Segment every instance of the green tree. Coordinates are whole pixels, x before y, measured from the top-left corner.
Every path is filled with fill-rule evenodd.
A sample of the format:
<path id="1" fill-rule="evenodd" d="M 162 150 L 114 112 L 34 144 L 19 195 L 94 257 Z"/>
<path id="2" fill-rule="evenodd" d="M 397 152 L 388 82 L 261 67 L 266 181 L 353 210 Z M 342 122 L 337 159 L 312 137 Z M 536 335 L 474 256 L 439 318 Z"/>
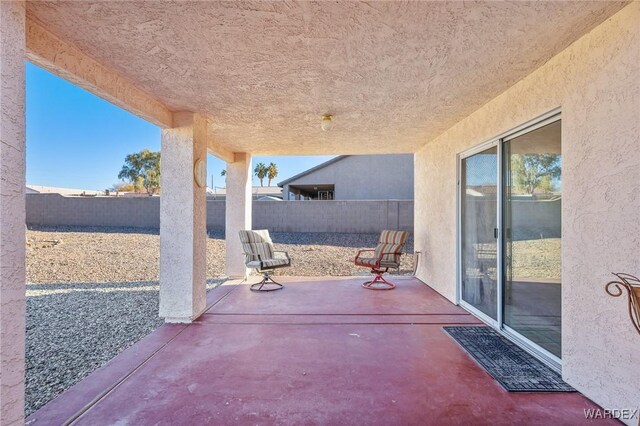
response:
<path id="1" fill-rule="evenodd" d="M 110 189 L 110 191 L 117 192 L 131 192 L 136 191 L 135 185 L 133 183 L 127 182 L 121 182 L 114 184 Z"/>
<path id="2" fill-rule="evenodd" d="M 511 161 L 511 169 L 514 183 L 516 188 L 528 194 L 533 194 L 536 189 L 550 190 L 553 186 L 552 182 L 554 178 L 559 178 L 561 174 L 561 158 L 559 154 L 513 154 Z"/>
<path id="3" fill-rule="evenodd" d="M 271 185 L 272 180 L 276 178 L 278 175 L 278 171 L 277 166 L 275 163 L 271 162 L 267 168 L 267 170 L 268 186 L 272 186 Z"/>
<path id="4" fill-rule="evenodd" d="M 224 177 L 228 174 L 227 173 L 226 169 L 224 169 L 222 170 L 220 175 L 223 177 Z"/>
<path id="5" fill-rule="evenodd" d="M 264 163 L 260 162 L 256 166 L 254 170 L 254 173 L 256 177 L 260 180 L 260 186 L 263 186 L 263 181 L 265 177 L 266 177 L 268 173 L 268 169 L 267 167 Z"/>
<path id="6" fill-rule="evenodd" d="M 147 194 L 152 195 L 156 193 L 160 188 L 160 152 L 156 152 L 145 149 L 138 153 L 130 154 L 125 157 L 125 162 L 118 176 L 119 179 L 130 182 L 134 187 L 137 193 L 142 188 L 146 189 Z"/>
<path id="7" fill-rule="evenodd" d="M 538 186 L 538 190 L 539 189 L 545 193 L 550 193 L 554 192 L 558 189 L 557 188 L 553 181 L 552 177 L 548 175 L 544 175 L 546 176 L 543 176 Z"/>
<path id="8" fill-rule="evenodd" d="M 123 181 L 128 181 L 134 188 L 135 192 L 139 192 L 140 187 L 137 185 L 141 182 L 139 181 L 140 175 L 142 168 L 142 161 L 141 156 L 138 152 L 138 154 L 130 154 L 125 157 L 125 163 L 122 168 L 117 177 Z"/>

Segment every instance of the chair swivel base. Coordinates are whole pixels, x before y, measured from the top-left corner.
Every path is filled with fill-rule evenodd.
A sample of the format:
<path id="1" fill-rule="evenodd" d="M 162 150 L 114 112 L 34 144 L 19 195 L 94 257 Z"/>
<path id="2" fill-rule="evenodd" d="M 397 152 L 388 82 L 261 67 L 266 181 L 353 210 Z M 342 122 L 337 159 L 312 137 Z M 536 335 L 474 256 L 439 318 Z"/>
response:
<path id="1" fill-rule="evenodd" d="M 271 273 L 263 273 L 263 278 L 261 282 L 250 285 L 250 290 L 256 292 L 263 292 L 274 291 L 282 289 L 284 286 L 271 278 Z"/>
<path id="2" fill-rule="evenodd" d="M 373 280 L 365 282 L 362 285 L 363 288 L 371 290 L 393 290 L 396 286 L 395 284 L 388 281 L 384 278 L 381 271 L 375 270 L 370 271 L 376 275 Z"/>

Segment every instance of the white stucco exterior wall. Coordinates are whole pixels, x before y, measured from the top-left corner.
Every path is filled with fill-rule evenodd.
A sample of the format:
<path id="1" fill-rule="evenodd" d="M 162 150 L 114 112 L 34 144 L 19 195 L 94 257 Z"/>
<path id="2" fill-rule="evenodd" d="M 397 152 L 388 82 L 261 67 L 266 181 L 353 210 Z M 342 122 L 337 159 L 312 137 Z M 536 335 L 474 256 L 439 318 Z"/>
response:
<path id="1" fill-rule="evenodd" d="M 0 3 L 0 425 L 21 425 L 24 420 L 25 327 L 25 120 L 25 78 L 24 74 L 25 46 L 25 4 L 21 2 L 1 2 Z"/>
<path id="2" fill-rule="evenodd" d="M 243 278 L 248 275 L 242 248 L 239 237 L 239 231 L 252 229 L 252 159 L 250 153 L 235 153 L 233 163 L 227 163 L 226 188 L 227 186 L 225 218 L 225 232 L 226 254 L 225 268 L 227 276 L 231 278 Z"/>
<path id="3" fill-rule="evenodd" d="M 160 303 L 159 314 L 168 322 L 189 322 L 198 317 L 206 308 L 206 189 L 197 185 L 194 178 L 194 165 L 200 159 L 206 162 L 206 124 L 199 115 L 188 113 L 174 114 L 175 128 L 162 130 L 161 194 L 160 199 Z"/>
<path id="4" fill-rule="evenodd" d="M 563 376 L 566 381 L 605 408 L 640 408 L 640 337 L 631 325 L 625 298 L 614 299 L 605 293 L 604 284 L 612 279 L 610 271 L 640 274 L 640 2 L 633 2 L 574 43 L 537 70 L 423 147 L 415 156 L 415 248 L 423 253 L 417 276 L 450 300 L 456 301 L 456 154 L 558 107 L 562 113 L 563 195 L 562 216 L 562 294 Z"/>

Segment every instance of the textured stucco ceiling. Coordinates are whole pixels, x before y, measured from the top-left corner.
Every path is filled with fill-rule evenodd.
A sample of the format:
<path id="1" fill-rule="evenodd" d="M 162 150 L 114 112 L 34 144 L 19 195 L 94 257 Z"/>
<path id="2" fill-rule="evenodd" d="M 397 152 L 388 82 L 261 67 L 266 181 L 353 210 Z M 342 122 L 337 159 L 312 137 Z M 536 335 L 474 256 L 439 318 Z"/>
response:
<path id="1" fill-rule="evenodd" d="M 216 141 L 236 152 L 248 151 L 257 154 L 338 154 L 412 152 L 521 79 L 585 33 L 624 6 L 625 2 L 352 2 L 133 2 L 29 2 L 27 14 L 56 35 L 70 42 L 104 65 L 113 69 L 176 111 L 187 110 L 204 113 L 212 117 L 212 132 Z M 320 116 L 326 112 L 334 115 L 334 128 L 329 132 L 320 131 Z"/>

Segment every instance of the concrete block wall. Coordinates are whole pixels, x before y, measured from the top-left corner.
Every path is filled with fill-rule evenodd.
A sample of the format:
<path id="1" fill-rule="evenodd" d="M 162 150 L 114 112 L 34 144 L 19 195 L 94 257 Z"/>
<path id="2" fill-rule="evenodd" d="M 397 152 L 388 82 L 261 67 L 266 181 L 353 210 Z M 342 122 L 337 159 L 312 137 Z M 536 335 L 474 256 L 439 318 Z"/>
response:
<path id="1" fill-rule="evenodd" d="M 383 229 L 413 230 L 413 201 L 409 200 L 353 201 L 259 201 L 253 202 L 253 229 L 268 229 L 274 232 L 331 232 L 376 233 Z M 56 194 L 28 194 L 26 198 L 26 225 L 43 226 L 78 226 L 159 228 L 159 197 L 66 197 Z M 225 200 L 207 200 L 207 229 L 225 229 Z"/>
<path id="2" fill-rule="evenodd" d="M 207 208 L 206 212 L 207 218 L 207 229 L 225 229 L 225 208 L 226 202 L 223 200 L 213 200 L 207 199 Z"/>
<path id="3" fill-rule="evenodd" d="M 26 219 L 27 225 L 66 226 L 126 227 L 147 228 L 159 228 L 160 219 L 159 215 L 160 201 L 159 197 L 65 197 L 58 194 L 26 194 Z"/>
<path id="4" fill-rule="evenodd" d="M 336 232 L 359 233 L 376 233 L 383 229 L 396 229 L 413 231 L 413 201 L 395 200 L 354 200 L 350 201 L 293 201 L 289 202 L 267 201 L 253 203 L 253 229 L 267 229 L 277 232 Z"/>
<path id="5" fill-rule="evenodd" d="M 521 240 L 547 238 L 561 238 L 561 198 L 553 200 L 516 200 L 512 202 L 512 222 L 510 226 L 513 240 Z M 472 221 L 487 224 L 496 218 L 496 197 L 482 198 L 470 196 L 465 201 L 465 213 L 467 223 L 471 226 Z M 482 242 L 487 243 L 496 242 L 492 229 L 482 225 L 471 238 L 477 238 Z M 484 231 L 478 235 L 477 231 Z"/>

